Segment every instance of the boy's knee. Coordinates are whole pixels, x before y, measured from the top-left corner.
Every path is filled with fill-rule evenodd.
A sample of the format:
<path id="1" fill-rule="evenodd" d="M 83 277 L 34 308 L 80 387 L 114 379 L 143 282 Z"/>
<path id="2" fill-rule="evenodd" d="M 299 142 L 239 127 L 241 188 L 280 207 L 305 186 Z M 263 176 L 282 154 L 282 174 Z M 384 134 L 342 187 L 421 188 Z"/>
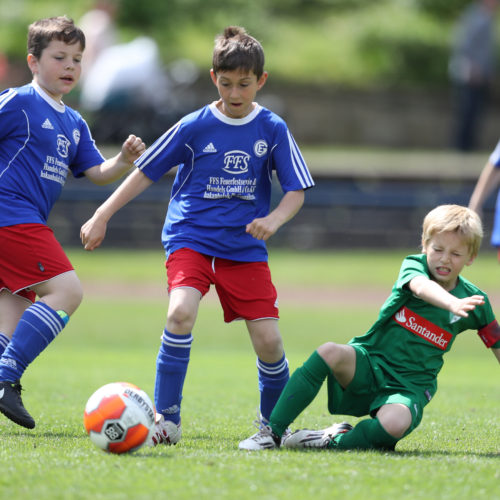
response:
<path id="1" fill-rule="evenodd" d="M 331 342 L 327 342 L 319 347 L 317 350 L 318 354 L 322 357 L 327 364 L 331 367 L 341 365 L 347 358 L 349 359 L 354 356 L 352 347 L 346 345 L 338 344 Z"/>
<path id="2" fill-rule="evenodd" d="M 83 299 L 83 288 L 79 282 L 79 286 L 72 290 L 72 294 L 71 299 L 74 305 L 74 309 L 78 308 L 81 303 Z"/>
<path id="3" fill-rule="evenodd" d="M 336 344 L 332 342 L 328 342 L 318 347 L 317 350 L 318 354 L 324 359 L 329 359 L 334 357 L 337 349 L 337 344 Z"/>
<path id="4" fill-rule="evenodd" d="M 284 352 L 282 339 L 280 335 L 269 334 L 271 335 L 263 335 L 258 339 L 254 342 L 255 351 L 259 358 L 266 362 L 274 362 L 279 360 L 283 356 Z"/>
<path id="5" fill-rule="evenodd" d="M 173 308 L 169 309 L 167 317 L 167 322 L 166 326 L 169 331 L 175 334 L 183 334 L 188 333 L 192 330 L 195 321 L 196 315 L 189 307 L 184 304 L 180 303 Z"/>
<path id="6" fill-rule="evenodd" d="M 395 438 L 399 439 L 402 438 L 410 427 L 412 422 L 412 417 L 409 408 L 402 404 L 388 404 L 381 407 L 377 413 L 377 417 L 380 423 L 386 432 Z"/>

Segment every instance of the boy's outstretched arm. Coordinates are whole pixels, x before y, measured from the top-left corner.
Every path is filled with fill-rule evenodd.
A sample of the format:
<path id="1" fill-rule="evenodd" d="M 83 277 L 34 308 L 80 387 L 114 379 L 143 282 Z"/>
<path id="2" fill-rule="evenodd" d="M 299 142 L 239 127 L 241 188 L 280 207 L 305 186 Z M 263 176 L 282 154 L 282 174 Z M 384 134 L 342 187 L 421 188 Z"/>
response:
<path id="1" fill-rule="evenodd" d="M 297 191 L 290 191 L 285 194 L 276 208 L 265 217 L 255 219 L 246 226 L 246 232 L 250 234 L 255 238 L 261 240 L 266 240 L 270 237 L 284 224 L 294 217 L 303 205 L 305 196 L 302 189 Z"/>
<path id="2" fill-rule="evenodd" d="M 484 304 L 484 297 L 480 295 L 474 295 L 460 299 L 452 295 L 437 283 L 424 276 L 417 276 L 410 281 L 408 285 L 413 294 L 419 298 L 435 306 L 448 310 L 454 314 L 463 317 L 467 317 L 469 311 L 473 310 L 476 306 Z"/>
<path id="3" fill-rule="evenodd" d="M 500 348 L 493 348 L 491 349 L 493 353 L 497 359 L 500 364 Z"/>
<path id="4" fill-rule="evenodd" d="M 92 167 L 85 171 L 86 177 L 95 184 L 100 185 L 108 184 L 117 180 L 123 176 L 133 166 L 133 162 L 142 155 L 146 148 L 144 143 L 141 138 L 134 135 L 130 135 L 123 144 L 120 152 L 114 157 L 104 161 L 102 164 Z"/>
<path id="5" fill-rule="evenodd" d="M 484 167 L 480 175 L 470 199 L 469 204 L 469 208 L 475 211 L 476 213 L 481 214 L 484 203 L 493 191 L 497 188 L 500 183 L 500 168 L 495 167 L 489 160 Z"/>
<path id="6" fill-rule="evenodd" d="M 141 193 L 154 182 L 146 176 L 137 168 L 133 173 L 128 176 L 124 181 L 102 205 L 98 207 L 91 219 L 82 225 L 80 233 L 80 237 L 85 250 L 91 251 L 100 246 L 105 236 L 108 221 L 117 211 Z"/>

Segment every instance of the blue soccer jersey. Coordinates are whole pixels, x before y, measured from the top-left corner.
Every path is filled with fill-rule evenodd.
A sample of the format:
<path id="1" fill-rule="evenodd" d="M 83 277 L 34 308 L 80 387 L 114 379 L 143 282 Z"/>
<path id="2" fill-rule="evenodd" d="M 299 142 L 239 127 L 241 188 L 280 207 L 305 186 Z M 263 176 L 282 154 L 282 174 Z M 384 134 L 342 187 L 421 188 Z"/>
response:
<path id="1" fill-rule="evenodd" d="M 139 169 L 153 181 L 157 181 L 172 168 L 178 166 L 162 235 L 162 239 L 167 255 L 180 248 L 190 248 L 201 253 L 237 261 L 255 262 L 268 260 L 265 242 L 254 238 L 245 231 L 246 225 L 256 218 L 268 215 L 270 208 L 273 169 L 284 192 L 306 189 L 315 185 L 301 154 L 284 121 L 275 114 L 259 105 L 246 117 L 239 119 L 230 118 L 222 114 L 213 103 L 183 118 L 155 142 L 136 162 Z"/>
<path id="2" fill-rule="evenodd" d="M 491 239 L 491 243 L 493 246 L 500 247 L 500 191 L 497 196 L 494 223 Z M 500 168 L 500 140 L 495 149 L 490 156 L 489 160 L 496 168 Z"/>
<path id="3" fill-rule="evenodd" d="M 0 227 L 26 223 L 46 223 L 51 208 L 60 195 L 69 171 L 76 177 L 80 177 L 90 167 L 100 164 L 105 160 L 96 147 L 86 123 L 79 113 L 61 103 L 57 103 L 34 82 L 23 87 L 7 89 L 0 94 Z"/>

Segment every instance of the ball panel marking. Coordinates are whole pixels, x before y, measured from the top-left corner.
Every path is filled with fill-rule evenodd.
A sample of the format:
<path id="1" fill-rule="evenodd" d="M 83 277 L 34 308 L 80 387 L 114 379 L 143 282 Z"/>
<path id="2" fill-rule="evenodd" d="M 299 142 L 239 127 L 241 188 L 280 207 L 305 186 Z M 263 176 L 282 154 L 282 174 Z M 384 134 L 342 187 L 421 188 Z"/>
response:
<path id="1" fill-rule="evenodd" d="M 126 408 L 126 404 L 119 395 L 111 395 L 102 399 L 98 408 L 89 413 L 85 412 L 84 423 L 87 431 L 92 430 L 97 432 L 101 432 L 104 419 L 118 419 L 123 413 Z"/>
<path id="2" fill-rule="evenodd" d="M 85 428 L 92 442 L 101 449 L 114 453 L 123 453 L 139 449 L 146 441 L 154 425 L 155 413 L 155 408 L 148 395 L 137 386 L 126 382 L 115 382 L 103 386 L 91 395 L 85 407 L 83 418 Z"/>

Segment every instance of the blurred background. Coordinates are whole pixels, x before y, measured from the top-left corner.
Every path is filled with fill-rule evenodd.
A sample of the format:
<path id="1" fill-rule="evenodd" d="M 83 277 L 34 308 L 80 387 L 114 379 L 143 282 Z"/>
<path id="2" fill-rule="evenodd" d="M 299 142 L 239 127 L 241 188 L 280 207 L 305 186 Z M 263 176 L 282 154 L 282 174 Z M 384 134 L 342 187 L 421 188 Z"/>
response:
<path id="1" fill-rule="evenodd" d="M 74 19 L 87 35 L 81 84 L 64 101 L 84 115 L 104 156 L 113 155 L 130 132 L 141 136 L 148 145 L 185 114 L 218 98 L 209 76 L 214 37 L 230 24 L 240 25 L 262 42 L 266 56 L 266 68 L 270 76 L 258 96 L 258 101 L 283 117 L 298 143 L 318 185 L 307 192 L 305 208 L 269 242 L 273 245 L 301 249 L 320 248 L 391 247 L 418 248 L 422 216 L 440 202 L 466 204 L 481 170 L 499 139 L 500 109 L 498 32 L 500 19 L 497 0 L 296 0 L 233 0 L 227 3 L 214 0 L 81 0 L 74 2 L 51 0 L 0 0 L 0 90 L 28 83 L 31 79 L 26 63 L 26 27 L 36 19 L 65 14 Z M 168 201 L 173 177 L 169 175 L 116 215 L 108 231 L 107 246 L 160 248 L 160 232 Z M 70 178 L 49 221 L 63 245 L 79 245 L 79 227 L 116 186 L 102 188 Z M 492 196 L 484 208 L 486 236 L 483 248 L 487 250 L 495 203 Z M 282 195 L 276 186 L 275 201 Z"/>

